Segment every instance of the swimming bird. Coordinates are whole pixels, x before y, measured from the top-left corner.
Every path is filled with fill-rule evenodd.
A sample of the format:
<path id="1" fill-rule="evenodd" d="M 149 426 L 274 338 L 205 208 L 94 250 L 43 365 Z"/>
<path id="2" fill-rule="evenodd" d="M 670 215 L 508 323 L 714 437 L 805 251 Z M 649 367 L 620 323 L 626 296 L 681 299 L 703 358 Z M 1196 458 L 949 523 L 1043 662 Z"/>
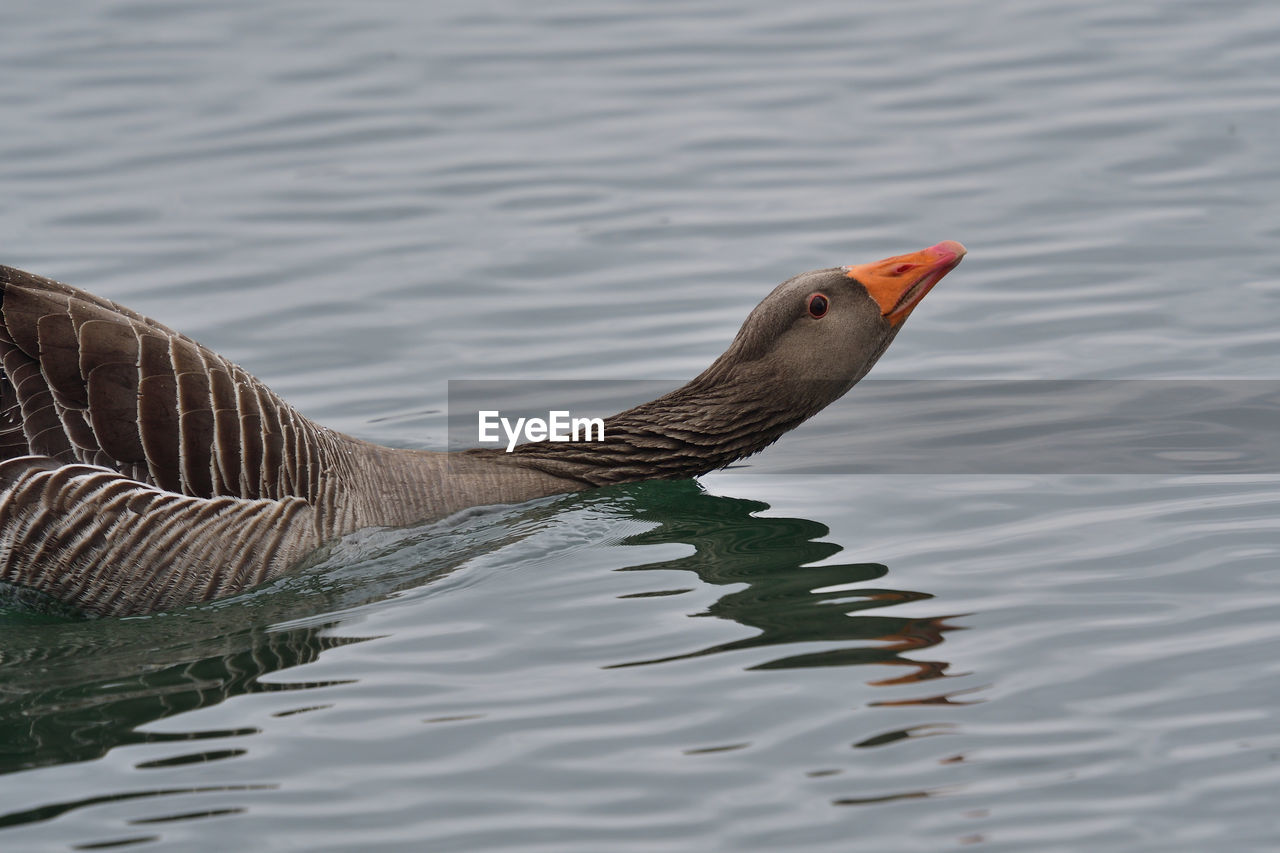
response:
<path id="1" fill-rule="evenodd" d="M 921 299 L 966 253 L 961 243 L 946 241 L 926 249 L 868 264 L 813 270 L 781 283 L 751 312 L 727 350 L 693 381 L 663 396 L 605 419 L 603 440 L 573 443 L 527 442 L 516 447 L 447 453 L 383 447 L 327 429 L 301 415 L 245 370 L 193 340 L 125 307 L 47 278 L 0 265 L 0 583 L 18 594 L 51 598 L 86 614 L 120 616 L 152 612 L 231 595 L 277 578 L 339 538 L 362 528 L 427 523 L 479 505 L 512 503 L 614 483 L 699 476 L 757 452 L 847 392 L 877 361 Z"/>

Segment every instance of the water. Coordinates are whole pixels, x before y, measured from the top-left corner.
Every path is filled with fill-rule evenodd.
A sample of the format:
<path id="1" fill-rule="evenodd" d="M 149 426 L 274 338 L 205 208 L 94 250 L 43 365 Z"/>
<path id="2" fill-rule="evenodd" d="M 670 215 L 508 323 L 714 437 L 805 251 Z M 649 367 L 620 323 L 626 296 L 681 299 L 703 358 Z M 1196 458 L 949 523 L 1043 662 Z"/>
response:
<path id="1" fill-rule="evenodd" d="M 448 379 L 683 379 L 717 356 L 753 303 L 787 275 L 962 239 L 971 255 L 923 304 L 873 375 L 879 379 L 1274 379 L 1279 351 L 1280 15 L 1269 2 L 789 4 L 399 3 L 18 3 L 0 9 L 0 222 L 4 262 L 72 282 L 159 318 L 237 360 L 318 421 L 363 437 L 406 446 L 445 447 Z M 647 483 L 477 513 L 444 526 L 354 536 L 324 565 L 236 599 L 154 617 L 81 623 L 6 613 L 0 626 L 0 842 L 5 849 L 502 850 L 1273 850 L 1279 842 L 1280 737 L 1277 733 L 1280 480 L 1275 474 L 783 474 L 788 447 L 810 461 L 826 436 L 858 428 L 858 390 L 756 462 L 691 483 Z"/>

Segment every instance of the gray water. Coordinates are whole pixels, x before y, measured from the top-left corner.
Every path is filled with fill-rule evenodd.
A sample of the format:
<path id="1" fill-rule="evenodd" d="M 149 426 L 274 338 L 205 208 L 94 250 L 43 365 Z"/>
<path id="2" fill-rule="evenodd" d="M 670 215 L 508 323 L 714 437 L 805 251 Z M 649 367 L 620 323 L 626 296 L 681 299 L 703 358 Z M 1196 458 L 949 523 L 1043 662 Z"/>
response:
<path id="1" fill-rule="evenodd" d="M 862 262 L 958 238 L 971 254 L 917 310 L 872 377 L 891 380 L 1276 379 L 1280 343 L 1280 9 L 1268 2 L 587 3 L 6 2 L 0 8 L 0 261 L 61 279 L 142 310 L 242 363 L 311 417 L 347 433 L 402 446 L 445 447 L 449 379 L 684 379 L 702 370 L 774 283 L 804 269 Z M 1260 851 L 1280 847 L 1280 663 L 1280 475 L 1256 473 L 830 473 L 775 464 L 790 448 L 812 462 L 829 437 L 859 429 L 859 389 L 753 462 L 691 483 L 647 483 L 478 512 L 437 527 L 356 535 L 322 565 L 236 599 L 146 618 L 76 622 L 8 613 L 0 622 L 0 841 L 4 849 L 691 851 L 721 850 Z"/>

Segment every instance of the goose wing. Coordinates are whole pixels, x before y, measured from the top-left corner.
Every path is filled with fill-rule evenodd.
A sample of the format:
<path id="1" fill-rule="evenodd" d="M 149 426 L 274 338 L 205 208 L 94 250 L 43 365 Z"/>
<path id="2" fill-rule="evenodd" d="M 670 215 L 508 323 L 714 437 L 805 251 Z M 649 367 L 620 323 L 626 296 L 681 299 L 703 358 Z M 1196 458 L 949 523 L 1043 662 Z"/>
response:
<path id="1" fill-rule="evenodd" d="M 66 463 L 49 457 L 29 456 L 0 461 L 0 583 L 33 589 L 90 614 L 120 616 L 154 611 L 237 593 L 284 573 L 319 547 L 313 507 L 303 499 L 253 500 L 229 497 L 199 498 L 176 494 L 102 467 Z"/>
<path id="2" fill-rule="evenodd" d="M 319 488 L 321 429 L 292 409 L 251 374 L 200 344 L 132 310 L 65 284 L 0 265 L 0 461 L 28 455 L 46 456 L 64 463 L 85 463 L 108 468 L 136 481 L 181 494 L 205 498 L 222 495 L 253 499 L 295 496 L 314 502 Z"/>

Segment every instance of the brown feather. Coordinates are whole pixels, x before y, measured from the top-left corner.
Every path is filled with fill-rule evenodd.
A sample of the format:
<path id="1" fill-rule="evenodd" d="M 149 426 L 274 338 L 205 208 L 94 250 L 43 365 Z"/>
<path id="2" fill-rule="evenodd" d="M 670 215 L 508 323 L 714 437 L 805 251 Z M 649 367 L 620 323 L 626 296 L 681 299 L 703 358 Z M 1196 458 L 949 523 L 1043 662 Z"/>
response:
<path id="1" fill-rule="evenodd" d="M 62 312 L 52 312 L 41 316 L 37 323 L 40 368 L 51 390 L 57 394 L 60 404 L 76 408 L 83 408 L 89 404 L 80 371 L 78 340 L 69 314 Z"/>
<path id="2" fill-rule="evenodd" d="M 238 378 L 236 386 L 241 455 L 241 497 L 254 498 L 267 496 L 262 490 L 263 450 L 263 422 L 258 403 L 258 396 L 252 382 Z"/>
<path id="3" fill-rule="evenodd" d="M 101 317 L 82 323 L 77 330 L 80 375 L 87 380 L 94 369 L 103 364 L 121 363 L 136 367 L 139 347 L 138 336 L 132 323 L 119 318 Z"/>
<path id="4" fill-rule="evenodd" d="M 144 377 L 139 384 L 138 410 L 137 423 L 152 480 L 162 488 L 177 492 L 181 491 L 179 423 L 177 408 L 177 382 L 172 375 L 159 374 Z"/>
<path id="5" fill-rule="evenodd" d="M 213 450 L 215 482 L 212 488 L 216 494 L 240 495 L 240 419 L 236 404 L 235 386 L 228 370 L 221 366 L 210 366 L 207 371 L 214 422 L 214 445 Z"/>
<path id="6" fill-rule="evenodd" d="M 27 356 L 34 359 L 39 357 L 38 324 L 41 318 L 54 309 L 51 303 L 55 297 L 51 294 L 18 286 L 9 286 L 5 292 L 3 304 L 4 323 L 10 337 L 18 348 L 22 350 Z M 63 296 L 61 310 L 65 310 L 67 297 Z"/>
<path id="7" fill-rule="evenodd" d="M 138 371 L 135 365 L 117 362 L 100 364 L 89 373 L 87 387 L 91 422 L 99 444 L 108 455 L 123 463 L 145 462 L 146 458 L 138 426 L 139 399 L 138 388 Z"/>

